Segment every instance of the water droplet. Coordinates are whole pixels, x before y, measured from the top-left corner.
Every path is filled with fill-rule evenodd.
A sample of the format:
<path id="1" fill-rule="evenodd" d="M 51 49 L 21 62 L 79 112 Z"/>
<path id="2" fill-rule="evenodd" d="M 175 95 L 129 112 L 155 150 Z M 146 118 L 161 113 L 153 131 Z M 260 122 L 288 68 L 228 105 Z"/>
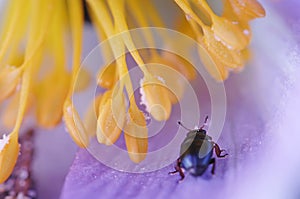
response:
<path id="1" fill-rule="evenodd" d="M 192 17 L 188 14 L 185 15 L 185 16 L 188 21 L 192 19 Z"/>
<path id="2" fill-rule="evenodd" d="M 248 31 L 250 30 L 244 29 L 243 32 L 245 35 L 249 35 L 250 32 Z"/>

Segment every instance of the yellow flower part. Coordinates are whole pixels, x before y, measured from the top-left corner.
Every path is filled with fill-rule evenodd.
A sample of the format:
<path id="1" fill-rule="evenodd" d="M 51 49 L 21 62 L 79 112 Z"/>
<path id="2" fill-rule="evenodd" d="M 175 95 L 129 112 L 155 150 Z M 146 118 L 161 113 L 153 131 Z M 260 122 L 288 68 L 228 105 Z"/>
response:
<path id="1" fill-rule="evenodd" d="M 3 183 L 9 176 L 13 169 L 15 164 L 16 164 L 18 155 L 19 155 L 19 147 L 18 138 L 16 134 L 12 134 L 7 136 L 3 135 L 3 137 L 4 138 L 0 139 L 0 183 Z"/>
<path id="2" fill-rule="evenodd" d="M 83 122 L 86 128 L 87 135 L 91 138 L 96 136 L 97 124 L 97 117 L 99 116 L 99 112 L 98 108 L 102 100 L 103 96 L 104 95 L 100 94 L 94 98 L 90 104 L 83 118 L 84 118 L 84 120 Z"/>
<path id="3" fill-rule="evenodd" d="M 20 81 L 21 74 L 21 70 L 19 68 L 12 66 L 6 66 L 2 68 L 1 67 L 0 76 L 0 91 L 1 95 L 0 98 L 0 102 L 9 97 L 12 95 Z"/>
<path id="4" fill-rule="evenodd" d="M 0 104 L 6 101 L 9 101 L 1 116 L 2 124 L 13 131 L 1 142 L 2 148 L 0 151 L 0 183 L 9 176 L 17 160 L 19 147 L 18 142 L 18 133 L 25 115 L 34 104 L 36 112 L 37 124 L 46 128 L 53 127 L 60 123 L 62 117 L 64 104 L 68 96 L 71 96 L 72 91 L 71 84 L 75 76 L 77 71 L 75 67 L 79 68 L 80 63 L 82 31 L 83 27 L 83 11 L 82 2 L 78 0 L 68 2 L 59 0 L 43 1 L 30 0 L 26 2 L 18 0 L 13 0 L 8 3 L 0 34 L 0 80 Z M 67 50 L 66 35 L 71 32 L 74 52 L 73 69 L 70 73 L 67 68 Z"/>
<path id="5" fill-rule="evenodd" d="M 89 137 L 85 127 L 79 115 L 76 110 L 72 105 L 71 101 L 67 100 L 64 105 L 63 113 L 66 125 L 67 128 L 70 135 L 73 139 L 75 143 L 79 146 L 83 148 L 87 147 L 89 144 Z"/>
<path id="6" fill-rule="evenodd" d="M 98 85 L 103 88 L 108 89 L 112 89 L 114 85 L 115 85 L 118 80 L 118 73 L 116 71 L 117 67 L 115 63 L 113 63 L 107 66 L 102 68 L 99 73 L 98 78 Z"/>
<path id="7" fill-rule="evenodd" d="M 159 121 L 163 121 L 168 119 L 171 113 L 171 101 L 169 93 L 169 91 L 166 85 L 164 84 L 163 79 L 159 79 L 162 77 L 149 77 L 151 78 L 146 78 L 142 80 L 141 81 L 141 87 L 142 103 L 146 105 L 147 110 L 155 119 Z"/>
<path id="8" fill-rule="evenodd" d="M 138 163 L 144 160 L 146 157 L 148 150 L 148 130 L 147 126 L 146 117 L 144 113 L 139 109 L 135 102 L 135 97 L 136 96 L 133 95 L 129 96 L 129 106 L 128 111 L 126 117 L 126 122 L 124 126 L 124 136 L 125 142 L 129 157 L 134 163 Z"/>
<path id="9" fill-rule="evenodd" d="M 138 163 L 145 159 L 148 149 L 148 130 L 147 128 L 145 115 L 136 107 L 134 103 L 130 106 L 128 113 L 128 121 L 125 126 L 124 129 L 125 134 L 124 132 L 125 141 L 128 152 L 130 158 L 133 162 Z"/>
<path id="10" fill-rule="evenodd" d="M 122 93 L 120 92 L 119 92 L 114 95 L 111 91 L 108 91 L 104 94 L 103 98 L 100 103 L 99 108 L 99 116 L 97 122 L 97 133 L 96 133 L 99 143 L 104 143 L 102 144 L 110 145 L 116 142 L 116 141 L 119 137 L 122 131 L 125 121 L 126 117 L 125 116 L 126 114 L 125 99 Z"/>
<path id="11" fill-rule="evenodd" d="M 172 111 L 172 106 L 179 102 L 184 93 L 185 89 L 181 82 L 177 82 L 178 77 L 176 72 L 184 77 L 189 81 L 196 79 L 197 73 L 194 67 L 180 56 L 167 52 L 162 52 L 154 49 L 143 52 L 135 46 L 133 35 L 128 30 L 132 28 L 147 27 L 165 27 L 168 22 L 163 19 L 154 1 L 125 0 L 86 0 L 90 17 L 100 40 L 108 39 L 110 48 L 102 52 L 105 61 L 115 58 L 108 66 L 99 66 L 97 82 L 93 82 L 107 91 L 91 100 L 92 104 L 86 114 L 86 118 L 82 121 L 72 102 L 73 92 L 87 87 L 90 80 L 88 74 L 79 74 L 81 61 L 84 21 L 83 0 L 30 0 L 26 1 L 18 0 L 10 0 L 5 11 L 0 30 L 0 106 L 7 105 L 1 116 L 2 124 L 12 130 L 9 135 L 0 140 L 0 182 L 6 179 L 14 167 L 18 154 L 18 134 L 25 116 L 29 114 L 31 109 L 35 110 L 35 115 L 38 127 L 51 128 L 62 122 L 63 117 L 66 126 L 73 140 L 81 147 L 88 147 L 90 140 L 96 137 L 99 142 L 108 145 L 115 143 L 123 131 L 129 156 L 133 162 L 138 163 L 146 158 L 148 147 L 148 132 L 146 120 L 135 99 L 131 77 L 128 72 L 129 66 L 126 57 L 130 55 L 137 64 L 142 73 L 141 84 L 142 100 L 152 117 L 159 121 L 168 120 Z M 249 21 L 266 15 L 263 7 L 255 0 L 224 0 L 219 2 L 223 8 L 221 15 L 216 13 L 206 0 L 175 0 L 172 9 L 182 10 L 178 15 L 174 29 L 183 33 L 198 41 L 199 45 L 198 52 L 201 59 L 208 72 L 218 81 L 222 81 L 228 78 L 230 71 L 237 71 L 243 68 L 251 53 L 248 49 L 252 34 Z M 143 38 L 150 46 L 154 46 L 156 41 L 150 32 L 145 32 Z M 166 35 L 159 35 L 165 45 L 181 45 L 179 40 L 172 44 Z M 168 74 L 162 71 L 161 65 L 176 73 Z M 79 87 L 75 88 L 76 81 L 80 81 Z M 122 35 L 114 39 L 110 39 L 117 34 Z M 125 96 L 130 96 L 130 100 L 126 100 Z M 67 51 L 72 47 L 71 54 Z"/>
<path id="12" fill-rule="evenodd" d="M 251 32 L 249 22 L 252 19 L 265 16 L 265 12 L 262 6 L 255 0 L 223 0 L 224 11 L 221 16 L 218 16 L 208 4 L 206 0 L 174 0 L 186 15 L 187 21 L 194 33 L 194 37 L 199 41 L 199 47 L 198 51 L 203 63 L 210 74 L 217 80 L 225 80 L 228 76 L 228 70 L 236 70 L 244 66 L 246 59 L 243 52 L 245 52 L 251 40 Z"/>
<path id="13" fill-rule="evenodd" d="M 164 52 L 159 57 L 156 53 L 148 62 L 147 67 L 150 73 L 155 77 L 157 77 L 163 81 L 165 89 L 164 90 L 168 93 L 168 97 L 173 105 L 174 104 L 178 103 L 182 97 L 186 86 L 186 81 L 183 79 L 185 78 L 190 81 L 195 79 L 197 75 L 196 69 L 192 65 L 182 58 L 173 54 L 168 52 Z"/>

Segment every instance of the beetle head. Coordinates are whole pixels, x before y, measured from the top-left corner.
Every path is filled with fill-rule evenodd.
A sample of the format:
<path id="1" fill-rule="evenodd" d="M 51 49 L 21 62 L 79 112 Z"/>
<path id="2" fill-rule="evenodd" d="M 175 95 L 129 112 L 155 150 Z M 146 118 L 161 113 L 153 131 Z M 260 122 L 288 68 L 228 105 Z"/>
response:
<path id="1" fill-rule="evenodd" d="M 206 135 L 206 130 L 205 130 L 202 128 L 196 130 L 197 134 L 201 134 Z"/>

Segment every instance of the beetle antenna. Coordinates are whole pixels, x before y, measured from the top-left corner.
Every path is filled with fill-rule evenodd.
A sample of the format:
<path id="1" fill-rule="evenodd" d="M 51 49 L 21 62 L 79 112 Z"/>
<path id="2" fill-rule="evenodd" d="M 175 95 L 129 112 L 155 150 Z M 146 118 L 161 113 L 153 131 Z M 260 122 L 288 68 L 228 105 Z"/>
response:
<path id="1" fill-rule="evenodd" d="M 177 123 L 185 129 L 189 131 L 193 131 L 192 130 L 184 126 L 181 121 L 177 121 L 179 122 Z"/>
<path id="2" fill-rule="evenodd" d="M 203 124 L 200 129 L 201 131 L 205 126 L 209 125 L 207 124 L 208 118 L 208 116 L 206 116 Z"/>

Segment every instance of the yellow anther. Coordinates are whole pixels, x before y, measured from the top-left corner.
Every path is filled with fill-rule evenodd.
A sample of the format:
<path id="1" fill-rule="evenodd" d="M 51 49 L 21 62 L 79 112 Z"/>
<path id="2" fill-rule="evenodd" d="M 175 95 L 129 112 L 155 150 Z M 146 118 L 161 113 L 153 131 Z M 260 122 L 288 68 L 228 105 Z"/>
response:
<path id="1" fill-rule="evenodd" d="M 142 101 L 146 106 L 147 110 L 154 118 L 155 119 L 159 121 L 163 121 L 168 119 L 171 113 L 171 102 L 168 93 L 166 85 L 160 80 L 158 78 L 149 76 L 151 77 L 147 78 L 144 78 L 141 82 L 141 86 L 140 90 L 142 95 Z"/>
<path id="2" fill-rule="evenodd" d="M 19 154 L 20 146 L 19 148 L 18 138 L 17 134 L 11 134 L 7 136 L 4 135 L 2 139 L 0 139 L 0 184 L 4 182 L 10 175 L 17 161 L 17 159 Z"/>
<path id="3" fill-rule="evenodd" d="M 130 158 L 133 162 L 138 163 L 145 159 L 148 149 L 148 131 L 145 117 L 143 113 L 134 105 L 131 105 L 128 112 L 128 120 L 124 128 L 125 134 L 124 134 L 126 145 L 128 152 Z"/>
<path id="4" fill-rule="evenodd" d="M 64 105 L 63 113 L 66 127 L 67 127 L 68 131 L 72 138 L 78 146 L 84 148 L 88 147 L 89 143 L 89 137 L 87 133 L 84 125 L 81 119 L 76 110 L 69 99 L 68 99 Z"/>
<path id="5" fill-rule="evenodd" d="M 124 95 L 120 92 L 119 92 L 114 95 L 114 93 L 111 93 L 111 95 L 104 95 L 103 98 L 100 103 L 99 108 L 99 115 L 97 121 L 97 130 L 96 135 L 99 143 L 102 143 L 107 145 L 111 145 L 116 142 L 120 135 L 124 126 L 124 125 L 126 118 L 126 111 L 125 100 Z"/>

